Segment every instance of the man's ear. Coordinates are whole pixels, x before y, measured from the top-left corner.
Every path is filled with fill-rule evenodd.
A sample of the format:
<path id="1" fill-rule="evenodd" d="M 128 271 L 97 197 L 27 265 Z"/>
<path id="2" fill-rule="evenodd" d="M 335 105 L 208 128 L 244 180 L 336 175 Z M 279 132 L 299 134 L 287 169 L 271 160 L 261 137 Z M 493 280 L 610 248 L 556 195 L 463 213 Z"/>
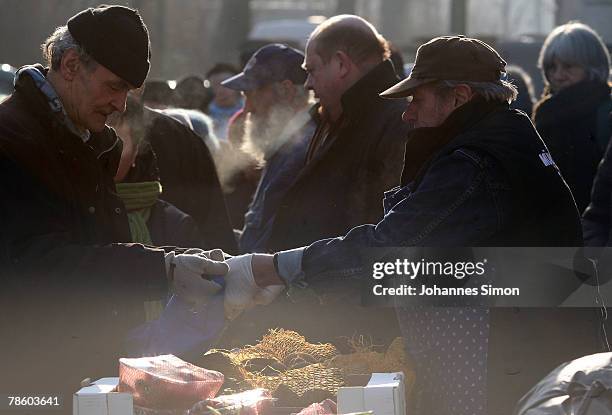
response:
<path id="1" fill-rule="evenodd" d="M 79 71 L 81 64 L 82 64 L 77 52 L 73 49 L 69 49 L 63 54 L 60 64 L 60 72 L 62 77 L 67 81 L 72 81 L 76 76 Z"/>
<path id="2" fill-rule="evenodd" d="M 465 84 L 459 84 L 454 88 L 455 96 L 455 107 L 458 107 L 468 102 L 472 98 L 473 94 L 471 87 Z"/>
<path id="3" fill-rule="evenodd" d="M 349 56 L 345 52 L 341 51 L 336 51 L 334 56 L 337 60 L 340 78 L 344 78 L 350 73 L 353 63 Z"/>

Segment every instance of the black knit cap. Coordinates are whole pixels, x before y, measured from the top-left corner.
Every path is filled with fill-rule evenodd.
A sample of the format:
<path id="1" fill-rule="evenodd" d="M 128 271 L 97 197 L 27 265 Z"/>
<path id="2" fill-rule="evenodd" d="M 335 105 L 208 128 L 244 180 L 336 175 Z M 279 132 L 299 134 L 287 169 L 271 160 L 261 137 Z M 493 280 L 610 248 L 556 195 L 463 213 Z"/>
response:
<path id="1" fill-rule="evenodd" d="M 142 19 L 136 10 L 127 7 L 114 5 L 102 5 L 95 8 L 89 8 L 80 12 L 68 20 L 67 26 L 70 33 L 77 42 L 99 63 L 115 74 L 136 87 L 140 87 L 146 79 L 150 66 L 150 49 L 148 31 Z"/>

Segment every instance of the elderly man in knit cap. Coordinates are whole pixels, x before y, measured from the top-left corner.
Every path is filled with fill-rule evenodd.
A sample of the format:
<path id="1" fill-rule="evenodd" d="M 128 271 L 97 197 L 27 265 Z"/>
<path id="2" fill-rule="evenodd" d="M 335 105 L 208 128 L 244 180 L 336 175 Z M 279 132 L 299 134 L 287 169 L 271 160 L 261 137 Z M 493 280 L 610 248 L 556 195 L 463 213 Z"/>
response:
<path id="1" fill-rule="evenodd" d="M 418 247 L 521 246 L 580 246 L 582 242 L 579 217 L 571 193 L 526 114 L 509 108 L 509 103 L 516 98 L 516 88 L 504 79 L 505 63 L 496 51 L 482 41 L 461 36 L 434 38 L 419 48 L 411 75 L 382 93 L 385 98 L 409 98 L 402 119 L 414 127 L 407 143 L 401 185 L 385 193 L 385 214 L 378 223 L 357 226 L 341 237 L 319 240 L 304 247 L 269 255 L 258 254 L 235 257 L 228 260 L 231 270 L 226 277 L 225 302 L 227 315 L 233 317 L 246 308 L 267 302 L 278 286 L 309 283 L 332 278 L 373 278 L 363 250 L 376 261 L 385 260 L 385 250 L 365 248 Z M 416 379 L 411 414 L 453 414 L 478 415 L 511 413 L 513 406 L 528 388 L 557 364 L 597 348 L 597 330 L 588 320 L 590 310 L 541 310 L 489 309 L 485 307 L 397 307 L 397 314 L 407 349 L 414 360 Z M 570 326 L 578 339 L 569 346 L 563 341 Z"/>
<path id="2" fill-rule="evenodd" d="M 0 318 L 3 337 L 0 390 L 10 395 L 29 392 L 59 395 L 67 402 L 84 377 L 116 376 L 117 358 L 122 356 L 123 340 L 130 329 L 155 316 L 154 304 L 167 295 L 168 287 L 185 300 L 208 297 L 222 287 L 202 277 L 226 274 L 227 264 L 211 259 L 212 254 L 200 250 L 158 249 L 132 243 L 125 209 L 115 190 L 113 180 L 121 153 L 121 141 L 105 123 L 110 113 L 125 111 L 127 92 L 142 85 L 148 73 L 150 52 L 148 32 L 138 12 L 123 6 L 101 6 L 82 11 L 56 30 L 43 44 L 43 54 L 48 66 L 36 65 L 22 67 L 16 75 L 15 92 L 0 105 L 0 135 L 1 197 L 0 266 L 3 311 Z"/>

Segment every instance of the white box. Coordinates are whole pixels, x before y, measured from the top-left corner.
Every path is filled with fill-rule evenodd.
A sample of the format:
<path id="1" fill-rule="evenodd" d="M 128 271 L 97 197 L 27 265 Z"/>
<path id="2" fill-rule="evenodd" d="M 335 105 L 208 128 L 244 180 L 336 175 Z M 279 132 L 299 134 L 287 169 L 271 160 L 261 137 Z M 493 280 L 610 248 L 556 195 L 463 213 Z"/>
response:
<path id="1" fill-rule="evenodd" d="M 338 407 L 338 414 L 344 414 L 358 412 L 373 411 L 375 415 L 406 415 L 404 375 L 401 371 L 396 373 L 373 373 L 367 385 L 354 387 L 343 387 L 339 388 L 337 397 Z"/>
<path id="2" fill-rule="evenodd" d="M 119 382 L 119 378 L 115 377 L 109 378 L 102 378 L 94 382 L 89 386 L 83 387 L 73 395 L 73 415 L 133 415 L 133 396 L 128 393 L 120 393 L 116 391 Z"/>

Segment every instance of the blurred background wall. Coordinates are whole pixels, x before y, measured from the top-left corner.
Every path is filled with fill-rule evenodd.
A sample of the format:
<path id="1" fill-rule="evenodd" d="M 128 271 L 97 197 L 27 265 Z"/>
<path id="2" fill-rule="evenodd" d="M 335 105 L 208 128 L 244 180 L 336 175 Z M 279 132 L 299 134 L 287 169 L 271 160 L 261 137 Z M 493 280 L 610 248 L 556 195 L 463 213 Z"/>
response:
<path id="1" fill-rule="evenodd" d="M 506 57 L 526 61 L 524 65 L 533 64 L 530 72 L 536 71 L 534 59 L 544 37 L 555 25 L 578 19 L 594 27 L 608 44 L 612 44 L 612 0 L 312 0 L 129 0 L 106 2 L 127 5 L 139 9 L 150 30 L 153 51 L 151 78 L 176 79 L 188 74 L 202 74 L 216 62 L 227 61 L 239 64 L 240 51 L 248 49 L 250 33 L 267 35 L 281 32 L 306 31 L 323 18 L 311 16 L 330 16 L 340 13 L 356 13 L 368 19 L 403 52 L 406 62 L 413 61 L 417 44 L 434 36 L 453 33 L 462 33 L 480 37 L 490 42 L 504 52 Z M 101 3 L 93 0 L 0 0 L 0 62 L 16 66 L 41 61 L 39 46 L 52 30 L 80 10 Z M 270 26 L 270 22 L 277 22 L 291 18 L 287 26 Z"/>

